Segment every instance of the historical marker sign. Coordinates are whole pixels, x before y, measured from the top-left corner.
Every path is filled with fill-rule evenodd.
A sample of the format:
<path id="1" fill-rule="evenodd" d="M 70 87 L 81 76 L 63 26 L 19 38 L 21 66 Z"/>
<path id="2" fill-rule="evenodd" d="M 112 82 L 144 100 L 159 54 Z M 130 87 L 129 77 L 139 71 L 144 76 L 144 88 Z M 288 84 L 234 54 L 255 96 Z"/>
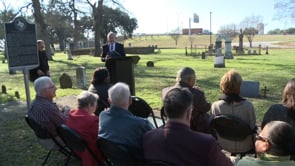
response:
<path id="1" fill-rule="evenodd" d="M 31 69 L 37 67 L 39 64 L 36 36 L 36 29 L 35 24 L 29 24 L 25 19 L 21 17 L 16 17 L 13 21 L 9 23 L 5 23 L 5 30 L 6 46 L 8 61 L 9 69 L 11 69 L 15 70 L 27 68 L 27 69 Z"/>

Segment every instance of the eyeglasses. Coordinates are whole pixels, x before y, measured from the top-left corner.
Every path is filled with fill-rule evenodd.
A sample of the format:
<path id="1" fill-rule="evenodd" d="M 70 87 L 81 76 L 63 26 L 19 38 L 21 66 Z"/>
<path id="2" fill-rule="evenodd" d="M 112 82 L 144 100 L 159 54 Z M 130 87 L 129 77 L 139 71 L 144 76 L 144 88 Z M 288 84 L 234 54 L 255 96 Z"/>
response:
<path id="1" fill-rule="evenodd" d="M 268 141 L 268 138 L 258 135 L 256 135 L 256 141 L 259 140 L 264 142 Z"/>

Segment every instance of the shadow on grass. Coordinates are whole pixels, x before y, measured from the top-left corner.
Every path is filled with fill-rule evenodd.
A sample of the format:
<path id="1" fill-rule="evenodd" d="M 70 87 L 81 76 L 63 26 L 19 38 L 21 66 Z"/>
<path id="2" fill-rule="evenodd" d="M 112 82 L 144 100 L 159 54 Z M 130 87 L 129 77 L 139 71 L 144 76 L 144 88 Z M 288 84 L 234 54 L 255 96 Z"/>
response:
<path id="1" fill-rule="evenodd" d="M 13 102 L 4 103 L 0 105 L 0 140 L 1 144 L 0 153 L 1 154 L 0 161 L 0 165 L 8 165 L 6 166 L 15 165 L 20 165 L 37 166 L 41 165 L 47 153 L 47 151 L 37 143 L 37 139 L 31 129 L 26 123 L 24 117 L 27 112 L 27 107 L 25 102 L 21 101 L 11 101 Z M 47 165 L 64 165 L 66 157 L 57 152 L 53 152 L 49 158 Z M 71 165 L 80 165 L 79 162 L 73 159 L 70 161 Z"/>

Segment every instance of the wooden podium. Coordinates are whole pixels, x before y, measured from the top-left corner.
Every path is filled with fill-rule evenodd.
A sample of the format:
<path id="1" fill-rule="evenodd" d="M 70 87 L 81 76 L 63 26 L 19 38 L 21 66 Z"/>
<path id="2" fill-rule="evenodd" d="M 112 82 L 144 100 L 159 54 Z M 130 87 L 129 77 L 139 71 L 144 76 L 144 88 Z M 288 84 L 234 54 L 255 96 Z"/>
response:
<path id="1" fill-rule="evenodd" d="M 135 95 L 135 85 L 134 74 L 132 57 L 128 56 L 126 57 L 114 57 L 107 60 L 105 65 L 108 70 L 109 70 L 111 82 L 112 83 L 114 84 L 118 82 L 123 82 L 129 85 L 131 95 Z"/>

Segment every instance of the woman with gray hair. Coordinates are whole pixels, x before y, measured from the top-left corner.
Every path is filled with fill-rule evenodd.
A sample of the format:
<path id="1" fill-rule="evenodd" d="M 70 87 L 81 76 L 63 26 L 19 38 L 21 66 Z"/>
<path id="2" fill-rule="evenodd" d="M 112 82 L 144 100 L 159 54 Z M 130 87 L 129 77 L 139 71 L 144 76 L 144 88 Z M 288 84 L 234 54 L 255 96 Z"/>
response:
<path id="1" fill-rule="evenodd" d="M 98 156 L 96 157 L 102 161 L 103 161 L 103 158 L 100 152 L 97 148 L 96 143 L 98 132 L 98 125 L 99 121 L 97 116 L 94 115 L 96 108 L 97 103 L 98 95 L 88 91 L 84 91 L 79 94 L 77 98 L 78 102 L 78 108 L 71 111 L 66 123 L 69 127 L 74 129 L 85 139 L 89 146 L 92 150 Z M 84 152 L 80 152 L 77 154 L 81 157 L 83 165 L 91 166 L 98 165 L 96 161 L 86 149 Z"/>

